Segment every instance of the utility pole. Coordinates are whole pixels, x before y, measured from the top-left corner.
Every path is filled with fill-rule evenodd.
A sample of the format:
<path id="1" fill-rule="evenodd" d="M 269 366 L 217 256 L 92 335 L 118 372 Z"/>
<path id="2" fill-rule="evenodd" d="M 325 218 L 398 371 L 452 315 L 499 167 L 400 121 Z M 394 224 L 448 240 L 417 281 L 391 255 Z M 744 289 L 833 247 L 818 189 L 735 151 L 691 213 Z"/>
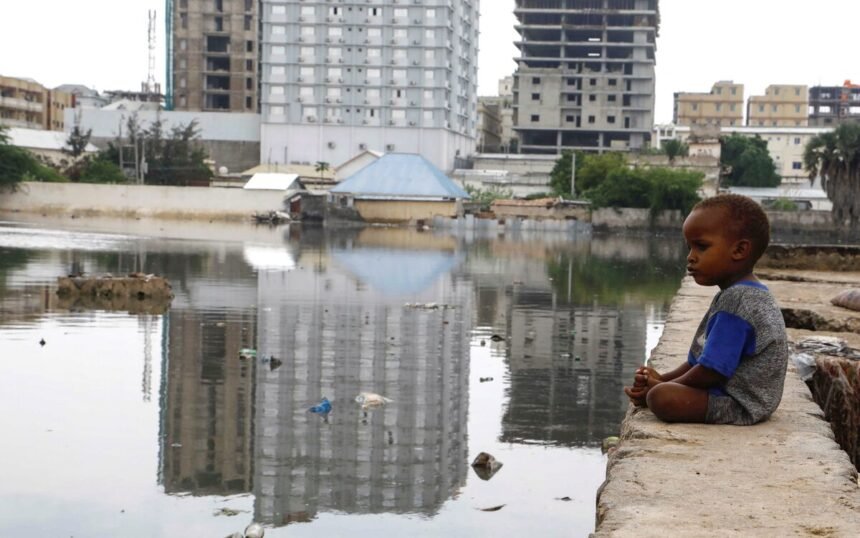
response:
<path id="1" fill-rule="evenodd" d="M 575 188 L 576 164 L 576 154 L 574 151 L 571 155 L 571 176 L 570 185 L 571 195 L 571 199 L 576 199 Z"/>

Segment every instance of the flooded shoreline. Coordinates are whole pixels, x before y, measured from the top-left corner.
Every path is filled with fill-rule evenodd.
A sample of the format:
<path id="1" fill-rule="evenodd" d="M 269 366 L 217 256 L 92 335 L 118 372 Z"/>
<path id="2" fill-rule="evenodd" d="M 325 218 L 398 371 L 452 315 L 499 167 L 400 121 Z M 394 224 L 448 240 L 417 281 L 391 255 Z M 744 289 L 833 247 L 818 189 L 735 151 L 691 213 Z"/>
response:
<path id="1" fill-rule="evenodd" d="M 122 536 L 228 535 L 255 519 L 267 525 L 267 536 L 372 533 L 490 536 L 505 532 L 540 532 L 548 536 L 585 536 L 594 529 L 594 495 L 605 474 L 600 439 L 617 433 L 627 405 L 620 388 L 659 336 L 665 312 L 683 274 L 681 244 L 675 239 L 613 236 L 536 239 L 472 238 L 374 228 L 344 233 L 290 227 L 268 230 L 233 228 L 221 242 L 198 238 L 166 239 L 144 233 L 67 232 L 33 223 L 0 224 L 0 392 L 6 433 L 18 441 L 0 449 L 5 480 L 0 490 L 0 535 L 30 530 L 37 535 L 92 535 L 101 532 Z M 176 296 L 167 315 L 62 310 L 53 294 L 52 283 L 74 265 L 89 273 L 142 271 L 167 276 Z M 505 466 L 487 482 L 468 467 L 481 450 L 492 453 Z M 362 391 L 382 393 L 394 402 L 365 412 L 353 399 Z M 333 412 L 324 419 L 308 410 L 326 396 Z M 257 350 L 256 360 L 238 359 L 243 347 Z M 406 306 L 430 302 L 447 308 L 423 309 Z M 505 504 L 497 513 L 480 510 Z"/>

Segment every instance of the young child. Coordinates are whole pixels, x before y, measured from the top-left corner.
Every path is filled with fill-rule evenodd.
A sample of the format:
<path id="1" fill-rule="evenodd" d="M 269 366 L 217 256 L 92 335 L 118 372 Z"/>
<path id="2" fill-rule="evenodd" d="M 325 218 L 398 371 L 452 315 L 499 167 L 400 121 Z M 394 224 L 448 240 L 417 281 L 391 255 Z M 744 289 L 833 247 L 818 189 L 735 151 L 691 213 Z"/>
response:
<path id="1" fill-rule="evenodd" d="M 659 418 L 668 422 L 676 422 L 749 425 L 765 420 L 775 411 L 781 399 L 788 358 L 787 338 L 782 314 L 769 290 L 753 274 L 754 266 L 769 244 L 769 223 L 766 215 L 757 203 L 743 196 L 728 194 L 707 199 L 696 205 L 684 223 L 683 232 L 688 247 L 687 270 L 699 285 L 720 287 L 696 332 L 686 363 L 663 375 L 646 366 L 637 370 L 633 386 L 624 390 L 636 406 L 646 406 Z"/>

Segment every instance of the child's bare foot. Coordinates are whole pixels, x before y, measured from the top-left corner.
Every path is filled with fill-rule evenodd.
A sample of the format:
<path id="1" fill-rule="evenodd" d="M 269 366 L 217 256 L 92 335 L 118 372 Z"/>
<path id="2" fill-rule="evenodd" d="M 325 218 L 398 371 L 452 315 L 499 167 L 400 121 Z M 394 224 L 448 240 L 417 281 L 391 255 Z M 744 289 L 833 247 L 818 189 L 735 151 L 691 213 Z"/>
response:
<path id="1" fill-rule="evenodd" d="M 624 391 L 635 407 L 643 408 L 648 406 L 646 401 L 647 393 L 650 388 L 646 386 L 642 387 L 632 386 L 634 387 L 624 387 Z"/>

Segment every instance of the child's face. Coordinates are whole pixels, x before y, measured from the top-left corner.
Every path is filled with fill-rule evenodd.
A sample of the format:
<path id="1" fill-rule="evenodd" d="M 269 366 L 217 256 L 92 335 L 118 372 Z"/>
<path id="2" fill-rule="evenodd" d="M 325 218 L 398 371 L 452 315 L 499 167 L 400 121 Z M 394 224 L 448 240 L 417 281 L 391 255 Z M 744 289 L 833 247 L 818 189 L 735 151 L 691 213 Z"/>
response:
<path id="1" fill-rule="evenodd" d="M 723 290 L 742 279 L 747 273 L 744 269 L 749 247 L 749 240 L 739 239 L 730 233 L 727 210 L 717 207 L 696 209 L 690 214 L 683 225 L 683 234 L 690 250 L 687 259 L 687 270 L 697 283 L 704 286 L 718 285 Z"/>

